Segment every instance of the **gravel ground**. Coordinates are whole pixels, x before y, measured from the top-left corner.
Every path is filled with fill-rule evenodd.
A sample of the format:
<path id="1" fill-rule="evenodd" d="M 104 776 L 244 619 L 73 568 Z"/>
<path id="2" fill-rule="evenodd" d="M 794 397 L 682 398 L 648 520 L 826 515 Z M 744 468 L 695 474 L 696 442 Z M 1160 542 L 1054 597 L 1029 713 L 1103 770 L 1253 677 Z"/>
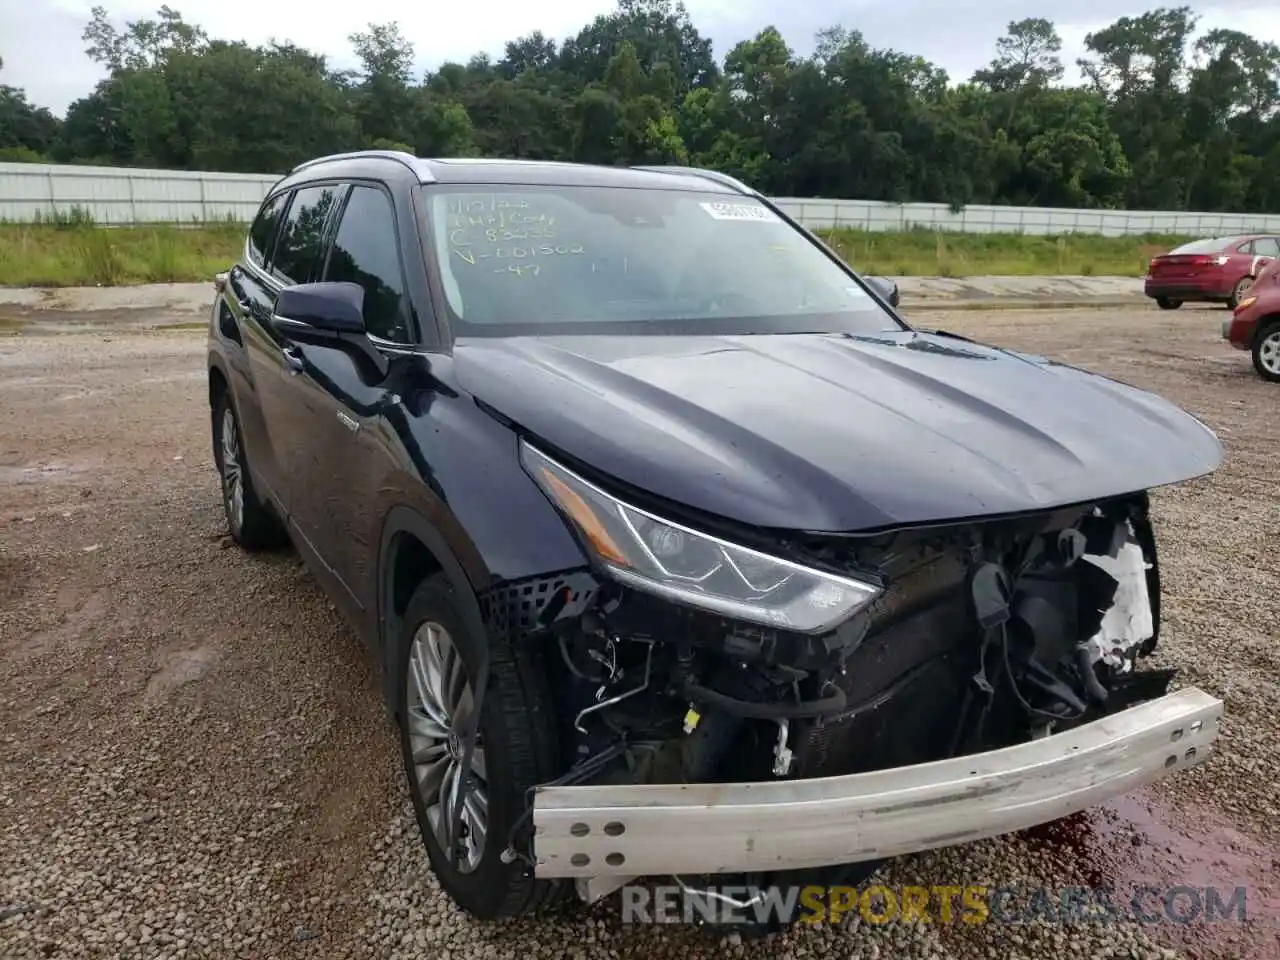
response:
<path id="1" fill-rule="evenodd" d="M 1186 309 L 1173 316 L 1144 309 L 926 314 L 921 321 L 1100 370 L 1170 396 L 1217 429 L 1228 450 L 1220 473 L 1156 496 L 1167 606 L 1160 660 L 1227 701 L 1220 753 L 1205 767 L 1093 813 L 1032 833 L 896 861 L 880 875 L 888 883 L 1054 886 L 1131 881 L 1248 887 L 1248 924 L 867 925 L 796 929 L 761 944 L 684 928 L 624 927 L 611 900 L 576 915 L 500 925 L 475 924 L 450 906 L 427 869 L 368 656 L 290 552 L 254 559 L 227 547 L 209 444 L 201 335 L 114 330 L 0 338 L 0 770 L 0 957 L 130 957 L 683 957 L 1277 957 L 1280 905 L 1277 889 L 1280 575 L 1276 390 L 1255 378 L 1246 358 L 1217 339 L 1222 311 Z"/>

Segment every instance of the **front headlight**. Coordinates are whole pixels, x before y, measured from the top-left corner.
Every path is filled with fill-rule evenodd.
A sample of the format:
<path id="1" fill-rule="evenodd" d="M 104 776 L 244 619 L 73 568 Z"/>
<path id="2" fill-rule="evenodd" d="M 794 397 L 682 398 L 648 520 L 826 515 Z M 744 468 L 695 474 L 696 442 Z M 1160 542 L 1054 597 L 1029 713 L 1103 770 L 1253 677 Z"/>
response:
<path id="1" fill-rule="evenodd" d="M 817 570 L 723 541 L 623 503 L 522 441 L 521 456 L 525 469 L 572 523 L 600 566 L 617 581 L 677 601 L 730 617 L 817 635 L 835 628 L 880 594 L 877 586 Z"/>

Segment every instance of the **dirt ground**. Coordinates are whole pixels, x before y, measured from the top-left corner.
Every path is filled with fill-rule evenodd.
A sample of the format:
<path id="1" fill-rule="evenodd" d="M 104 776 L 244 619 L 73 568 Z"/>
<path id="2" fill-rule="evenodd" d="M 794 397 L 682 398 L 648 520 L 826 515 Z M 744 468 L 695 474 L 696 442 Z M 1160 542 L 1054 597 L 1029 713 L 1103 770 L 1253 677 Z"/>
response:
<path id="1" fill-rule="evenodd" d="M 1086 925 L 873 926 L 863 922 L 796 930 L 764 944 L 700 931 L 623 927 L 611 901 L 569 917 L 487 926 L 463 918 L 438 892 L 411 824 L 394 738 L 374 684 L 370 659 L 291 552 L 246 557 L 225 538 L 209 437 L 203 334 L 192 330 L 151 332 L 104 317 L 73 332 L 0 337 L 0 957 L 107 957 L 819 957 L 1279 957 L 1280 910 L 1280 498 L 1280 389 L 1256 378 L 1247 358 L 1218 337 L 1224 310 L 1188 308 L 1171 314 L 1145 308 L 927 313 L 918 322 L 1087 367 L 1164 394 L 1209 423 L 1227 448 L 1220 472 L 1155 496 L 1166 604 L 1159 662 L 1227 701 L 1219 753 L 1205 766 L 1094 813 L 1027 834 L 898 861 L 884 875 L 897 883 L 1104 884 L 1247 888 L 1247 922 Z"/>

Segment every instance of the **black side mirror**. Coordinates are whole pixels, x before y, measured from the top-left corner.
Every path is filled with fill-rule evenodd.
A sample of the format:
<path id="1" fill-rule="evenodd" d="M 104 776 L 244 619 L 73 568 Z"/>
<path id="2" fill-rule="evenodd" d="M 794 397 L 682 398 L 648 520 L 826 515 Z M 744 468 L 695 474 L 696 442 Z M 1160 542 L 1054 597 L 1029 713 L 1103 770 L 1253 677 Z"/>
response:
<path id="1" fill-rule="evenodd" d="M 364 289 L 358 284 L 350 282 L 316 282 L 283 288 L 277 298 L 273 323 L 282 334 L 301 340 L 316 339 L 315 333 L 321 334 L 321 339 L 329 339 L 336 334 L 353 334 L 362 335 L 366 332 L 363 316 Z"/>
<path id="2" fill-rule="evenodd" d="M 389 360 L 368 338 L 363 315 L 364 288 L 353 282 L 317 282 L 286 287 L 278 295 L 272 317 L 272 326 L 286 340 L 338 348 L 356 356 L 359 362 L 367 365 L 379 379 L 384 378 L 389 370 Z"/>
<path id="3" fill-rule="evenodd" d="M 896 309 L 899 305 L 899 290 L 896 282 L 888 278 L 877 276 L 864 277 L 869 285 L 873 286 L 878 294 Z"/>

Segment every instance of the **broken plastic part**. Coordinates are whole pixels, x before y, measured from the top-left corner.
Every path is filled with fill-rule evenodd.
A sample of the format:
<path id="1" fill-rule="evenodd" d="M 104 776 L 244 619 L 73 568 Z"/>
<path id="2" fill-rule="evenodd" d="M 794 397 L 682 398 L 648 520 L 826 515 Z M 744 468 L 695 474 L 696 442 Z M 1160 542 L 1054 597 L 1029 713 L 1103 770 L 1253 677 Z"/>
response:
<path id="1" fill-rule="evenodd" d="M 1011 584 L 1007 571 L 999 564 L 989 562 L 981 565 L 974 572 L 970 587 L 975 616 L 983 631 L 983 640 L 979 655 L 979 666 L 972 678 L 973 683 L 989 702 L 995 691 L 986 674 L 986 663 L 987 651 L 998 629 L 1010 619 Z"/>
<path id="2" fill-rule="evenodd" d="M 1122 673 L 1132 670 L 1135 651 L 1154 635 L 1154 619 L 1147 581 L 1148 564 L 1140 546 L 1133 538 L 1131 529 L 1126 526 L 1129 537 L 1111 556 L 1086 553 L 1083 559 L 1109 574 L 1118 584 L 1112 604 L 1103 616 L 1099 630 L 1083 644 L 1089 652 L 1090 663 L 1102 662 Z"/>
<path id="3" fill-rule="evenodd" d="M 984 630 L 990 630 L 1006 622 L 1010 616 L 1010 602 L 1012 591 L 1009 575 L 1001 565 L 989 562 L 983 564 L 974 572 L 971 589 L 976 619 Z"/>
<path id="4" fill-rule="evenodd" d="M 784 776 L 790 771 L 794 753 L 788 748 L 789 730 L 789 721 L 785 719 L 777 720 L 778 728 L 778 738 L 774 753 L 774 759 L 773 772 L 775 776 Z"/>

